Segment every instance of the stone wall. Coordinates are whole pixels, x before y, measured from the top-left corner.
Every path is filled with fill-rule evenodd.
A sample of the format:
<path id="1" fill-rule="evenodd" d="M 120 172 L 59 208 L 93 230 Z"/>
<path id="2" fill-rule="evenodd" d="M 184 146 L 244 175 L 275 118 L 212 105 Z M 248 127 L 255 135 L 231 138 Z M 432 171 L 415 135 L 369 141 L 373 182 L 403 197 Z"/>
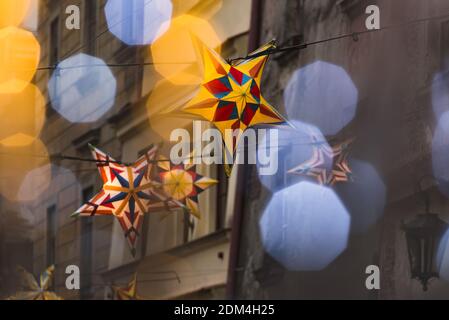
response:
<path id="1" fill-rule="evenodd" d="M 261 245 L 258 222 L 272 194 L 258 183 L 257 171 L 252 167 L 247 204 L 244 211 L 239 257 L 236 298 L 286 299 L 317 298 L 360 299 L 431 298 L 444 298 L 449 289 L 445 282 L 434 280 L 428 293 L 423 294 L 419 282 L 410 279 L 407 252 L 401 222 L 409 219 L 423 210 L 421 195 L 417 193 L 417 183 L 421 177 L 431 174 L 430 149 L 435 120 L 432 110 L 430 87 L 434 73 L 441 68 L 441 40 L 442 24 L 449 18 L 443 18 L 411 24 L 404 23 L 415 19 L 440 16 L 449 10 L 448 4 L 443 1 L 351 1 L 263 0 L 261 37 L 263 42 L 276 37 L 280 44 L 298 41 L 310 42 L 352 32 L 365 30 L 365 7 L 376 3 L 381 9 L 381 27 L 398 26 L 386 30 L 309 47 L 303 51 L 277 55 L 271 59 L 266 68 L 263 86 L 264 97 L 284 113 L 283 92 L 294 70 L 317 60 L 323 60 L 343 67 L 352 78 L 359 92 L 359 102 L 355 119 L 339 134 L 338 138 L 356 137 L 352 156 L 374 165 L 387 187 L 388 204 L 380 221 L 363 235 L 351 234 L 347 250 L 324 270 L 319 272 L 289 272 L 267 254 Z M 379 265 L 381 270 L 381 291 L 368 291 L 365 287 L 365 267 L 372 264 Z M 447 209 L 448 202 L 431 184 L 432 208 L 444 218 L 449 216 Z"/>

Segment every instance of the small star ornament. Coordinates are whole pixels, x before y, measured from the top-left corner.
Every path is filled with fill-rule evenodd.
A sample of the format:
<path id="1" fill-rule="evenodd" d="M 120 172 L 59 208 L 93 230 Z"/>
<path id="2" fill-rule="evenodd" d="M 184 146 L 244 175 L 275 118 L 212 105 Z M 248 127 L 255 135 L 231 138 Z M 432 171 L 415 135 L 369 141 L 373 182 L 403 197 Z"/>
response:
<path id="1" fill-rule="evenodd" d="M 196 166 L 192 164 L 185 164 L 175 165 L 166 158 L 164 157 L 160 157 L 158 163 L 158 177 L 164 191 L 173 199 L 182 203 L 188 211 L 190 213 L 200 220 L 201 216 L 198 201 L 199 194 L 217 184 L 218 184 L 218 181 L 201 175 L 196 172 Z"/>
<path id="2" fill-rule="evenodd" d="M 114 292 L 116 300 L 144 300 L 138 295 L 137 290 L 137 274 L 134 274 L 133 278 L 132 279 L 128 284 L 127 286 L 123 287 L 113 286 L 112 288 Z"/>
<path id="3" fill-rule="evenodd" d="M 318 143 L 314 144 L 312 156 L 309 160 L 288 171 L 288 174 L 303 176 L 307 176 L 316 179 L 320 185 L 328 185 L 332 186 L 338 183 L 351 181 L 352 177 L 352 172 L 348 162 L 348 156 L 349 148 L 353 141 L 354 140 L 348 140 L 343 143 L 330 147 L 325 144 Z"/>
<path id="4" fill-rule="evenodd" d="M 50 287 L 53 279 L 55 268 L 56 267 L 53 265 L 49 267 L 42 273 L 38 282 L 32 274 L 27 271 L 22 267 L 18 267 L 24 289 L 24 291 L 20 292 L 13 296 L 7 299 L 10 300 L 64 300 L 54 292 L 50 291 Z"/>

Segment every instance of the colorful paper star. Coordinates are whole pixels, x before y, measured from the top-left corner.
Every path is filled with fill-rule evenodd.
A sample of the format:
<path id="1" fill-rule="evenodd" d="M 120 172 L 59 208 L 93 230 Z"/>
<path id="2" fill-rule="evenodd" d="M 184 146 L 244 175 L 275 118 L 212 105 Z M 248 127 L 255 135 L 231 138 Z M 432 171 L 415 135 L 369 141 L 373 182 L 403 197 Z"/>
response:
<path id="1" fill-rule="evenodd" d="M 348 159 L 348 149 L 353 140 L 350 140 L 330 148 L 327 144 L 319 143 L 313 146 L 313 153 L 311 158 L 305 162 L 294 168 L 289 170 L 288 173 L 291 174 L 311 177 L 317 180 L 318 183 L 322 185 L 334 185 L 340 182 L 346 182 L 351 179 L 352 172 L 349 166 Z"/>
<path id="2" fill-rule="evenodd" d="M 232 65 L 223 60 L 215 51 L 208 48 L 197 40 L 198 48 L 203 60 L 204 70 L 204 78 L 197 96 L 184 107 L 184 112 L 198 116 L 214 124 L 221 132 L 225 146 L 225 157 L 226 163 L 230 163 L 235 157 L 237 145 L 243 133 L 247 128 L 262 124 L 272 125 L 286 123 L 285 119 L 264 99 L 261 93 L 261 83 L 263 70 L 269 55 L 262 55 L 256 58 L 248 59 Z M 252 54 L 258 53 L 276 47 L 272 41 Z"/>
<path id="3" fill-rule="evenodd" d="M 135 255 L 136 242 L 143 219 L 144 214 L 148 211 L 153 203 L 167 202 L 172 206 L 184 206 L 179 202 L 169 198 L 161 189 L 161 184 L 151 179 L 151 174 L 158 147 L 154 146 L 144 155 L 131 166 L 126 166 L 117 162 L 113 159 L 95 147 L 91 146 L 93 156 L 97 163 L 98 168 L 104 184 L 103 189 L 86 204 L 81 207 L 73 216 L 113 215 L 117 218 L 124 232 L 130 246 L 132 254 Z"/>
<path id="4" fill-rule="evenodd" d="M 116 298 L 118 300 L 144 300 L 138 295 L 137 290 L 137 274 L 135 274 L 132 279 L 126 287 L 120 287 L 114 286 L 112 287 Z"/>
<path id="5" fill-rule="evenodd" d="M 39 283 L 32 274 L 27 271 L 22 267 L 18 268 L 25 291 L 19 293 L 11 297 L 7 300 L 64 300 L 53 292 L 49 291 L 52 281 L 55 268 L 53 265 L 49 267 L 41 274 Z"/>
<path id="6" fill-rule="evenodd" d="M 174 165 L 169 160 L 164 157 L 160 157 L 158 164 L 160 182 L 166 194 L 170 195 L 174 199 L 185 205 L 189 212 L 197 218 L 201 218 L 198 202 L 198 195 L 202 192 L 218 183 L 218 181 L 210 178 L 199 175 L 196 171 L 196 166 L 192 164 L 186 164 Z"/>

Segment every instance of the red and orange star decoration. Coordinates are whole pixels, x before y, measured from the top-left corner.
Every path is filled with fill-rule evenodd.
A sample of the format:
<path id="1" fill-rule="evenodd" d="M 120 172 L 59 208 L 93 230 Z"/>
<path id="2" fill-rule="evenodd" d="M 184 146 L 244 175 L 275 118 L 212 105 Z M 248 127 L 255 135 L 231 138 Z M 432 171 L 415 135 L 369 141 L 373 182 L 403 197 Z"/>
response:
<path id="1" fill-rule="evenodd" d="M 143 220 L 144 214 L 148 212 L 153 204 L 164 202 L 169 204 L 169 207 L 183 207 L 184 205 L 178 201 L 167 196 L 161 188 L 161 184 L 152 179 L 151 175 L 158 148 L 157 146 L 153 146 L 139 159 L 133 164 L 128 166 L 118 162 L 106 154 L 95 147 L 91 146 L 92 153 L 95 160 L 104 184 L 102 190 L 73 214 L 77 216 L 87 217 L 101 215 L 112 215 L 116 217 L 120 224 L 124 232 L 130 246 L 132 254 L 135 255 L 137 238 Z"/>

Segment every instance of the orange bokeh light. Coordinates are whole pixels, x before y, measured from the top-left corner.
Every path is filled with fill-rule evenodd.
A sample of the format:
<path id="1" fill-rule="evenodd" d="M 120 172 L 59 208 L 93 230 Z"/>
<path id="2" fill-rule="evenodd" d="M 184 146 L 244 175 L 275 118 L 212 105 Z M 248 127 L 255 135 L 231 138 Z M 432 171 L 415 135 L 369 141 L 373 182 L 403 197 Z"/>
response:
<path id="1" fill-rule="evenodd" d="M 166 80 L 160 80 L 154 87 L 147 100 L 146 107 L 151 129 L 164 139 L 162 140 L 169 141 L 172 130 L 179 128 L 191 128 L 193 118 L 182 117 L 179 113 L 183 105 L 188 102 L 191 97 L 195 93 L 198 88 L 196 85 L 176 85 Z"/>
<path id="2" fill-rule="evenodd" d="M 38 139 L 34 139 L 32 143 L 25 146 L 17 146 L 7 147 L 0 144 L 0 194 L 12 201 L 31 201 L 35 199 L 45 191 L 51 180 L 51 170 L 47 170 L 50 162 L 48 152 L 45 145 Z M 32 174 L 32 172 L 37 172 L 37 174 Z"/>
<path id="3" fill-rule="evenodd" d="M 17 93 L 23 90 L 32 79 L 38 67 L 40 56 L 40 46 L 34 35 L 30 32 L 13 27 L 8 27 L 0 30 L 0 94 L 7 93 Z"/>
<path id="4" fill-rule="evenodd" d="M 35 138 L 39 136 L 45 120 L 45 100 L 38 87 L 32 84 L 28 84 L 25 89 L 21 92 L 13 94 L 0 94 L 0 144 L 7 146 L 24 146 L 32 143 Z"/>
<path id="5" fill-rule="evenodd" d="M 191 15 L 182 15 L 172 20 L 170 29 L 154 43 L 151 47 L 152 60 L 156 71 L 172 83 L 181 85 L 188 84 L 199 84 L 202 79 L 201 62 L 197 55 L 192 38 L 193 35 L 198 38 L 209 47 L 219 49 L 221 45 L 221 41 L 219 37 L 208 21 Z"/>
<path id="6" fill-rule="evenodd" d="M 11 26 L 19 26 L 23 21 L 27 14 L 31 4 L 31 0 L 0 0 L 0 28 Z"/>

